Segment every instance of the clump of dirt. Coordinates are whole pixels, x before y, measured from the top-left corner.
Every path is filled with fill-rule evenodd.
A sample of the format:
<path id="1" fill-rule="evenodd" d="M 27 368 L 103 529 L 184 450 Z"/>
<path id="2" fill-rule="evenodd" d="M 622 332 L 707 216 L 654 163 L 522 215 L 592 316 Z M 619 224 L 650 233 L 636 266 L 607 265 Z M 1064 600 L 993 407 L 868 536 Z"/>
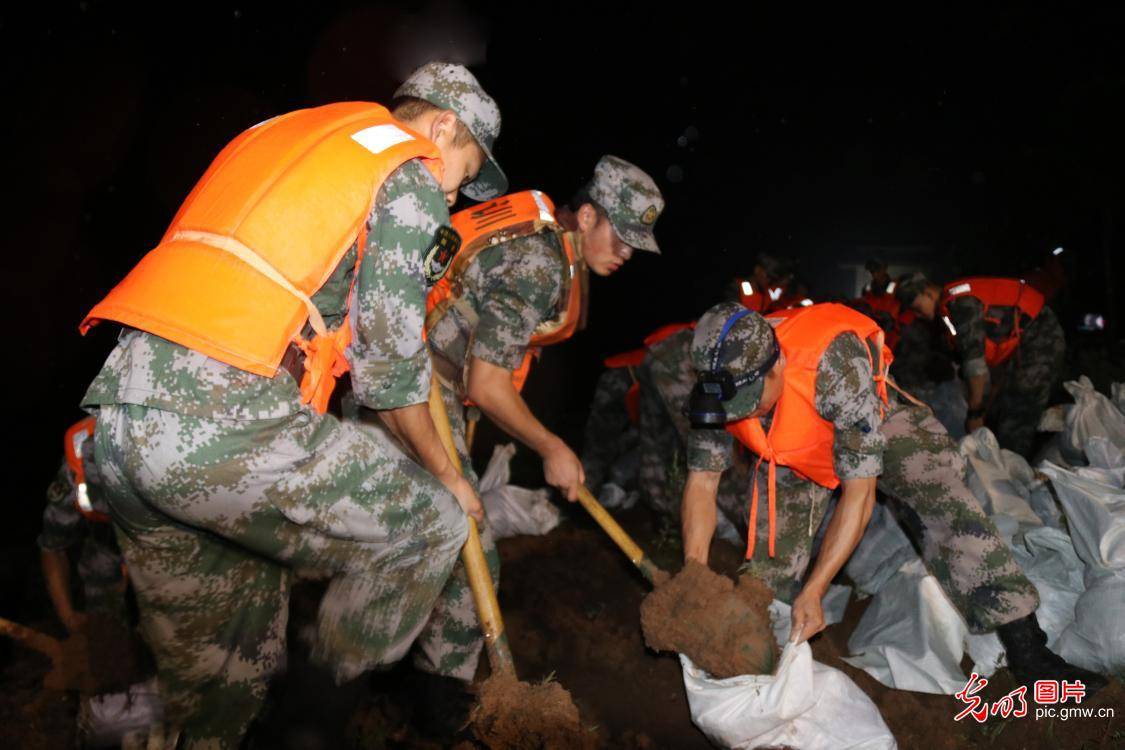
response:
<path id="1" fill-rule="evenodd" d="M 561 750 L 587 750 L 597 746 L 597 736 L 582 726 L 578 710 L 567 691 L 558 683 L 550 679 L 534 684 L 519 681 L 514 675 L 498 673 L 488 678 L 478 689 L 478 704 L 470 714 L 470 724 L 476 737 L 493 750 L 540 750 L 557 748 Z"/>
<path id="2" fill-rule="evenodd" d="M 777 662 L 778 651 L 770 625 L 768 607 L 773 598 L 772 590 L 756 578 L 744 575 L 736 586 L 733 580 L 695 561 L 689 561 L 681 571 L 646 597 L 641 605 L 641 623 L 647 645 L 656 651 L 677 651 L 685 654 L 712 676 L 720 679 L 745 674 L 770 674 Z"/>

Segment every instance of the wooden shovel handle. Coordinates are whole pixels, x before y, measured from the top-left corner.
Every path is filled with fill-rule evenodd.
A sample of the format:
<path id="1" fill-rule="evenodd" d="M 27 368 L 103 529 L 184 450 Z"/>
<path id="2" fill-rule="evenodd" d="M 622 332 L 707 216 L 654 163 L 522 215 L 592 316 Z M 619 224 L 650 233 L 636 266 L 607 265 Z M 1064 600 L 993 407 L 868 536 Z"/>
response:
<path id="1" fill-rule="evenodd" d="M 462 550 L 462 560 L 464 564 L 486 643 L 486 648 L 491 666 L 495 672 L 515 673 L 514 663 L 506 636 L 502 616 L 475 520 L 468 517 L 469 536 Z M 429 403 L 430 414 L 443 446 L 458 472 L 463 472 L 438 380 L 432 381 Z"/>
<path id="2" fill-rule="evenodd" d="M 657 566 L 652 561 L 627 533 L 590 492 L 585 486 L 580 486 L 578 493 L 578 501 L 632 562 L 649 582 L 654 584 L 666 578 L 667 574 Z"/>

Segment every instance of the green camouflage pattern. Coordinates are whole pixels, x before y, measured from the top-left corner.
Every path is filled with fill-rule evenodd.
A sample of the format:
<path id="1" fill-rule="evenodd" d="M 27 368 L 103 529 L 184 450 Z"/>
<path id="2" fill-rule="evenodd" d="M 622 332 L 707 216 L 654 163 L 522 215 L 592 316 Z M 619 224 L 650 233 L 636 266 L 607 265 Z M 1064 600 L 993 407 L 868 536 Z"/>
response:
<path id="1" fill-rule="evenodd" d="M 641 456 L 639 471 L 639 482 L 642 496 L 657 513 L 678 517 L 688 465 L 687 448 L 692 430 L 685 412 L 694 379 L 694 369 L 691 362 L 692 331 L 684 329 L 651 346 L 637 373 L 641 386 L 640 413 Z M 719 508 L 736 527 L 745 531 L 746 523 L 737 521 L 746 513 L 746 490 L 752 475 L 753 465 L 747 452 L 731 444 L 725 457 L 728 465 L 720 480 L 717 499 Z"/>
<path id="2" fill-rule="evenodd" d="M 836 337 L 827 347 L 817 369 L 815 408 L 820 416 L 834 425 L 836 433 L 833 448 L 834 468 L 841 479 L 878 476 L 882 471 L 882 456 L 886 443 L 879 430 L 882 419 L 882 405 L 875 388 L 867 345 L 851 332 Z M 724 430 L 693 429 L 689 438 L 688 466 L 692 471 L 725 471 L 729 466 L 734 437 Z M 759 362 L 764 361 L 753 347 L 764 338 L 759 329 L 754 338 L 739 335 L 736 362 Z M 697 367 L 700 337 L 698 326 L 692 346 L 692 361 Z M 772 414 L 762 418 L 763 428 L 768 430 Z M 758 314 L 750 313 L 745 319 L 763 320 Z M 732 328 L 730 339 L 743 321 Z"/>
<path id="3" fill-rule="evenodd" d="M 484 637 L 463 561 L 458 557 L 455 567 L 435 605 L 429 619 L 415 644 L 412 663 L 421 671 L 455 678 L 468 682 L 474 678 L 484 644 Z M 464 473 L 474 488 L 479 490 L 479 480 L 472 466 L 465 443 L 466 427 L 463 404 L 455 392 L 447 388 L 442 388 L 442 394 Z M 492 532 L 486 517 L 485 522 L 478 525 L 482 545 L 494 587 L 498 590 L 500 582 L 500 558 Z"/>
<path id="4" fill-rule="evenodd" d="M 881 431 L 888 442 L 878 488 L 888 496 L 889 507 L 919 548 L 923 562 L 945 590 L 973 633 L 984 633 L 1035 612 L 1039 601 L 1037 590 L 1022 572 L 1004 541 L 965 483 L 965 463 L 956 446 L 927 408 L 900 405 L 890 414 Z M 742 569 L 766 580 L 781 600 L 790 602 L 799 593 L 810 562 L 814 537 L 823 520 L 832 492 L 781 467 L 777 472 L 775 558 L 767 555 L 768 519 L 763 505 L 759 509 L 754 558 L 745 563 Z M 759 498 L 766 498 L 766 471 L 757 475 Z M 748 509 L 738 523 L 741 530 L 748 525 Z"/>
<path id="5" fill-rule="evenodd" d="M 488 159 L 474 181 L 464 186 L 461 192 L 471 199 L 481 201 L 500 196 L 508 190 L 508 180 L 491 152 L 501 130 L 501 112 L 494 99 L 488 95 L 473 74 L 465 67 L 457 64 L 431 61 L 413 72 L 395 92 L 394 97 L 408 96 L 424 100 L 444 109 L 452 110 L 467 127 Z"/>
<path id="6" fill-rule="evenodd" d="M 956 354 L 961 364 L 962 376 L 987 375 L 996 394 L 988 410 L 985 423 L 994 431 L 1001 446 L 1031 459 L 1039 421 L 1050 400 L 1051 392 L 1061 379 L 1066 351 L 1065 335 L 1056 315 L 1050 307 L 1044 306 L 1039 315 L 1022 329 L 1018 348 L 1010 359 L 990 371 L 984 357 L 988 326 L 985 320 L 983 304 L 976 297 L 957 297 L 949 304 L 950 318 L 957 331 L 954 343 Z M 1005 337 L 1011 328 L 1015 308 L 998 306 L 990 308 L 989 315 L 1000 320 L 996 334 Z"/>
<path id="7" fill-rule="evenodd" d="M 708 372 L 715 368 L 729 370 L 736 381 L 741 374 L 755 370 L 763 365 L 772 350 L 774 338 L 769 325 L 762 316 L 755 313 L 746 314 L 746 308 L 738 302 L 727 301 L 710 308 L 699 320 L 695 330 L 691 353 L 692 362 L 697 372 Z M 763 381 L 759 379 L 740 386 L 731 400 L 723 402 L 729 422 L 740 419 L 750 414 L 756 408 L 763 389 Z M 717 361 L 715 358 L 723 328 L 733 316 L 744 315 L 731 326 L 722 342 L 722 346 Z"/>
<path id="8" fill-rule="evenodd" d="M 609 482 L 625 490 L 631 489 L 636 481 L 640 437 L 638 429 L 631 421 L 625 405 L 626 395 L 635 383 L 629 368 L 605 368 L 598 378 L 584 430 L 581 457 L 587 487 L 597 497 L 604 483 Z"/>
<path id="9" fill-rule="evenodd" d="M 135 405 L 103 406 L 95 437 L 110 507 L 138 598 L 142 631 L 154 654 L 168 721 L 182 729 L 194 746 L 235 747 L 265 696 L 268 678 L 284 663 L 288 593 L 291 569 L 315 571 L 332 577 L 318 613 L 312 659 L 329 667 L 340 683 L 401 658 L 421 631 L 453 567 L 467 533 L 466 518 L 454 498 L 433 477 L 399 451 L 373 440 L 354 424 L 304 410 L 286 418 L 254 421 L 213 420 Z"/>
<path id="10" fill-rule="evenodd" d="M 126 617 L 125 580 L 122 568 L 123 558 L 116 541 L 111 523 L 89 521 L 76 507 L 77 490 L 73 474 L 64 458 L 54 479 L 48 486 L 41 531 L 36 543 L 44 551 L 64 552 L 81 545 L 76 568 L 84 599 L 84 611 L 105 614 L 123 621 Z M 93 440 L 86 440 L 83 444 L 84 469 L 88 495 L 96 511 L 108 512 L 101 486 L 100 476 L 93 458 Z"/>
<path id="11" fill-rule="evenodd" d="M 423 164 L 413 159 L 394 172 L 382 186 L 372 209 L 363 260 L 354 285 L 352 310 L 353 340 L 348 353 L 353 388 L 361 403 L 373 409 L 397 408 L 428 400 L 431 363 L 421 334 L 425 313 L 426 288 L 422 261 L 439 226 L 449 225 L 449 213 L 439 187 Z M 117 403 L 132 403 L 205 418 L 247 420 L 276 419 L 300 412 L 298 384 L 282 369 L 273 379 L 245 371 L 142 331 L 126 331 L 81 403 L 88 407 Z M 355 270 L 356 248 L 352 248 L 313 299 L 329 326 L 342 323 Z"/>
<path id="12" fill-rule="evenodd" d="M 429 345 L 440 362 L 439 373 L 444 373 L 448 381 L 464 393 L 464 375 L 472 356 L 509 370 L 515 370 L 521 365 L 536 327 L 556 316 L 565 275 L 564 252 L 559 236 L 552 232 L 542 232 L 518 238 L 482 250 L 465 269 L 460 278 L 462 290 L 459 303 L 449 307 L 445 315 L 433 324 L 428 336 Z"/>
<path id="13" fill-rule="evenodd" d="M 290 569 L 316 570 L 333 578 L 319 610 L 313 656 L 343 681 L 402 657 L 423 627 L 451 571 L 467 532 L 465 516 L 453 496 L 430 475 L 393 446 L 378 443 L 356 426 L 301 406 L 295 380 L 282 369 L 273 379 L 248 373 L 143 332 L 125 332 L 82 403 L 98 411 L 97 461 L 103 472 L 106 495 L 138 599 L 143 634 L 155 656 L 167 720 L 183 729 L 189 747 L 236 747 L 265 695 L 267 678 L 283 664 Z M 327 320 L 340 324 L 351 292 L 352 343 L 348 354 L 355 397 L 363 406 L 386 410 L 427 401 L 431 367 L 422 335 L 427 291 L 422 262 L 438 227 L 449 224 L 448 211 L 440 188 L 422 164 L 411 161 L 394 172 L 379 190 L 371 215 L 363 259 L 356 276 L 354 247 L 313 300 Z"/>
<path id="14" fill-rule="evenodd" d="M 665 201 L 654 180 L 636 165 L 614 156 L 606 155 L 601 158 L 595 168 L 595 174 L 584 191 L 605 210 L 618 237 L 631 247 L 658 253 L 659 249 L 652 229 L 665 207 Z"/>
<path id="15" fill-rule="evenodd" d="M 1035 611 L 1039 595 L 1016 564 L 1003 540 L 965 483 L 965 463 L 956 446 L 929 409 L 900 405 L 893 401 L 890 413 L 883 421 L 864 344 L 852 333 L 838 335 L 826 350 L 818 369 L 815 391 L 817 412 L 837 426 L 834 455 L 838 474 L 842 479 L 879 476 L 879 488 L 892 498 L 892 509 L 918 543 L 922 558 L 964 616 L 973 632 L 985 632 Z M 825 515 L 831 491 L 778 466 L 776 477 L 777 487 L 775 557 L 767 557 L 768 513 L 759 508 L 754 558 L 744 568 L 765 580 L 782 600 L 789 601 L 800 591 L 810 560 L 814 536 Z M 732 436 L 722 430 L 692 430 L 689 439 L 689 470 L 726 472 L 732 464 Z M 750 483 L 740 506 L 723 509 L 741 531 L 748 532 Z M 758 482 L 760 499 L 767 497 L 767 472 L 760 470 L 752 480 Z M 694 366 L 697 347 L 693 342 L 691 354 Z"/>

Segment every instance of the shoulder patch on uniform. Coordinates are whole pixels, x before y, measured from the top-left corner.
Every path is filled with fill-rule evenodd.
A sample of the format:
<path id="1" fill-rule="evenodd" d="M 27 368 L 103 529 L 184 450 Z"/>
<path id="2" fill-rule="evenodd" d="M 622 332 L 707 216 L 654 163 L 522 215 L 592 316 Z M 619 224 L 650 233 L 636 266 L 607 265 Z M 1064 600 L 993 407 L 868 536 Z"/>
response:
<path id="1" fill-rule="evenodd" d="M 646 225 L 650 225 L 654 224 L 658 217 L 658 208 L 654 205 L 649 206 L 641 216 L 641 222 Z"/>
<path id="2" fill-rule="evenodd" d="M 449 226 L 440 226 L 435 233 L 432 244 L 425 254 L 423 260 L 423 269 L 427 285 L 432 286 L 438 282 L 445 274 L 461 246 L 461 236 Z"/>

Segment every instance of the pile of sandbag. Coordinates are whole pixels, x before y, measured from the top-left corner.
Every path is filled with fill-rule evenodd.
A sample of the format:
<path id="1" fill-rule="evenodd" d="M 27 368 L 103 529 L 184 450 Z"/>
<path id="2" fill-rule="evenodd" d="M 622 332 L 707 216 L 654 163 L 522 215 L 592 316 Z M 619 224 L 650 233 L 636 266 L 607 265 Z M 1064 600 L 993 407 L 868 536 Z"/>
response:
<path id="1" fill-rule="evenodd" d="M 1125 413 L 1084 379 L 1065 384 L 1076 403 L 1048 411 L 1042 423 L 1057 433 L 1046 455 L 1056 460 L 1042 460 L 1035 471 L 1021 456 L 1000 448 L 990 430 L 980 429 L 959 443 L 967 463 L 967 484 L 1011 548 L 1015 559 L 1040 592 L 1041 603 L 1036 616 L 1048 637 L 1048 646 L 1072 663 L 1103 673 L 1116 673 L 1125 668 L 1125 591 Z M 845 570 L 862 592 L 875 597 L 849 640 L 850 661 L 888 686 L 926 692 L 952 693 L 964 686 L 966 679 L 959 665 L 965 651 L 975 660 L 974 670 L 986 676 L 1005 663 L 1003 649 L 996 635 L 973 636 L 934 578 L 928 574 L 892 514 L 878 507 L 868 530 Z M 1114 397 L 1125 397 L 1125 387 L 1115 386 Z"/>

